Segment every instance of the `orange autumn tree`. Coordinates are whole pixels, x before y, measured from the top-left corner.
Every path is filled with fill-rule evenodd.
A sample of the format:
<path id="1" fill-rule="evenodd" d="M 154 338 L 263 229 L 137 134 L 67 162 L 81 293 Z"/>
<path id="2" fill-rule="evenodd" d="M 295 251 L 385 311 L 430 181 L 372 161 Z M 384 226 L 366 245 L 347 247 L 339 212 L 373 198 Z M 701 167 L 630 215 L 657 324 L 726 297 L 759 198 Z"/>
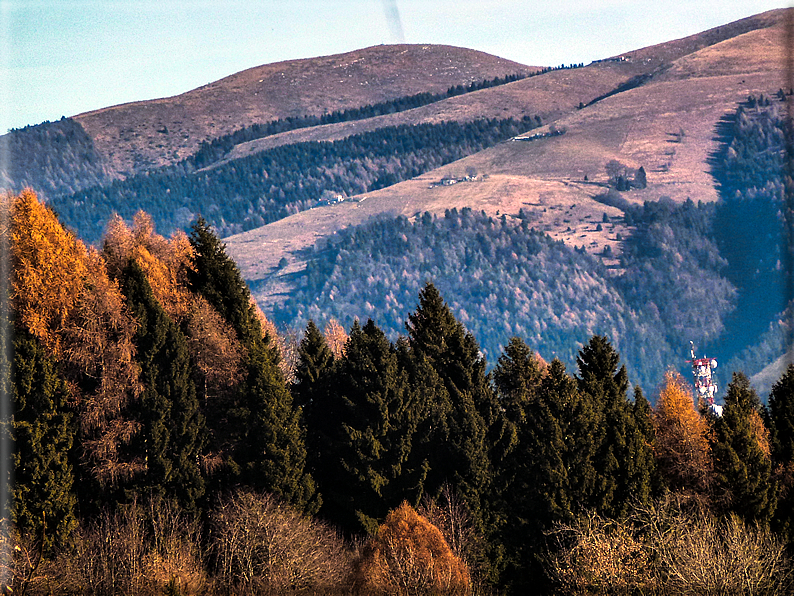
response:
<path id="1" fill-rule="evenodd" d="M 701 413 L 695 409 L 692 390 L 680 374 L 673 372 L 667 372 L 652 417 L 656 438 L 654 449 L 659 471 L 672 490 L 691 496 L 703 494 L 709 488 L 712 471 L 712 462 L 709 438 L 710 434 L 709 425 Z"/>
<path id="2" fill-rule="evenodd" d="M 156 233 L 151 216 L 142 211 L 135 213 L 132 229 L 116 214 L 108 224 L 103 241 L 103 253 L 108 263 L 108 269 L 112 277 L 117 278 L 131 260 L 136 260 L 144 272 L 157 300 L 175 322 L 181 322 L 191 309 L 191 295 L 186 286 L 187 270 L 192 267 L 193 250 L 186 235 L 180 231 L 175 233 L 170 240 Z"/>
<path id="3" fill-rule="evenodd" d="M 139 426 L 124 411 L 140 392 L 139 373 L 132 341 L 136 324 L 128 312 L 117 284 L 109 278 L 105 261 L 95 249 L 87 250 L 84 244 L 62 226 L 57 217 L 31 190 L 25 190 L 10 199 L 12 276 L 12 296 L 17 325 L 29 331 L 61 365 L 62 372 L 69 382 L 70 391 L 79 422 L 82 451 L 82 463 L 89 475 L 104 485 L 110 485 L 141 470 L 142 464 L 124 456 L 124 448 L 138 432 Z"/>
<path id="4" fill-rule="evenodd" d="M 86 275 L 82 289 L 63 334 L 66 369 L 79 395 L 78 411 L 83 450 L 82 459 L 91 476 L 104 485 L 115 485 L 118 481 L 127 479 L 144 469 L 144 462 L 125 454 L 125 446 L 129 444 L 140 429 L 140 425 L 128 411 L 142 391 L 133 339 L 137 324 L 128 310 L 118 283 L 109 277 L 104 259 L 95 249 L 90 249 L 86 259 Z"/>
<path id="5" fill-rule="evenodd" d="M 243 378 L 242 361 L 244 356 L 243 349 L 236 337 L 235 331 L 202 296 L 194 296 L 186 319 L 185 334 L 190 352 L 201 375 L 200 392 L 206 408 L 208 401 L 225 396 Z"/>
<path id="6" fill-rule="evenodd" d="M 349 338 L 347 333 L 340 323 L 332 317 L 325 326 L 323 333 L 329 348 L 337 359 L 344 357 L 346 343 Z"/>
<path id="7" fill-rule="evenodd" d="M 471 584 L 469 571 L 465 563 L 452 552 L 439 529 L 417 513 L 406 501 L 390 513 L 379 527 L 377 534 L 367 542 L 354 570 L 354 587 L 359 594 L 389 594 L 402 595 L 427 593 L 454 596 L 471 594 Z"/>
<path id="8" fill-rule="evenodd" d="M 143 211 L 135 213 L 131 228 L 119 215 L 114 215 L 107 226 L 103 240 L 103 252 L 111 276 L 117 278 L 133 259 L 143 271 L 157 301 L 173 321 L 181 325 L 187 340 L 190 353 L 201 375 L 199 387 L 205 407 L 210 400 L 224 396 L 241 380 L 243 351 L 234 331 L 205 299 L 188 290 L 187 276 L 193 265 L 194 250 L 186 234 L 177 230 L 169 240 L 156 233 L 151 216 Z"/>
<path id="9" fill-rule="evenodd" d="M 87 271 L 86 264 L 86 247 L 73 234 L 64 230 L 53 211 L 40 202 L 33 190 L 25 189 L 17 197 L 12 197 L 10 206 L 12 275 L 11 284 L 11 295 L 17 323 L 30 332 L 56 359 L 61 353 L 61 336 L 68 318 L 79 299 Z"/>

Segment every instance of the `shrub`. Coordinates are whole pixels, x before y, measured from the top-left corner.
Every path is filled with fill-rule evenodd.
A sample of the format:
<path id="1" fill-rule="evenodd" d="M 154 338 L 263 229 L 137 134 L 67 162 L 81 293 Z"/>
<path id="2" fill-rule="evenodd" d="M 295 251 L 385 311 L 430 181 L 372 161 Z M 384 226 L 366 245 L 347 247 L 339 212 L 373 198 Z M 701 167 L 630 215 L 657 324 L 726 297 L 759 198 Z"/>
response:
<path id="1" fill-rule="evenodd" d="M 90 523 L 75 530 L 69 543 L 61 546 L 48 557 L 41 557 L 41 538 L 16 534 L 12 529 L 0 539 L 0 550 L 11 555 L 0 560 L 0 589 L 4 594 L 8 583 L 13 583 L 13 593 L 34 595 L 39 594 L 75 594 L 97 596 L 128 594 L 144 595 L 170 593 L 186 596 L 205 593 L 206 586 L 205 575 L 199 554 L 200 537 L 197 523 L 185 516 L 170 504 L 155 498 L 145 506 L 134 503 L 120 507 L 114 513 L 106 509 Z"/>
<path id="2" fill-rule="evenodd" d="M 550 575 L 562 592 L 572 594 L 596 594 L 603 593 L 768 595 L 788 593 L 794 587 L 791 562 L 787 556 L 784 543 L 765 527 L 747 524 L 735 516 L 719 518 L 704 510 L 692 509 L 692 501 L 683 500 L 689 512 L 681 510 L 681 502 L 668 498 L 641 510 L 636 508 L 629 520 L 616 521 L 589 512 L 570 525 L 558 524 L 550 535 L 557 548 L 548 557 Z"/>
<path id="3" fill-rule="evenodd" d="M 349 555 L 342 540 L 335 531 L 323 524 L 300 514 L 271 495 L 240 492 L 221 499 L 211 515 L 210 545 L 216 573 L 217 591 L 235 593 L 283 593 L 290 590 L 325 589 L 344 585 L 349 574 Z"/>
<path id="4" fill-rule="evenodd" d="M 114 513 L 106 511 L 84 529 L 78 530 L 73 552 L 62 555 L 71 558 L 71 565 L 62 565 L 63 574 L 72 568 L 69 574 L 75 576 L 84 588 L 82 592 L 99 596 L 123 593 L 144 594 L 161 594 L 167 589 L 184 596 L 203 593 L 206 587 L 206 578 L 199 550 L 201 537 L 198 523 L 184 515 L 173 505 L 163 499 L 152 499 L 144 507 L 135 503 L 122 507 Z"/>
<path id="5" fill-rule="evenodd" d="M 631 593 L 652 584 L 653 573 L 649 554 L 644 545 L 634 534 L 631 527 L 626 524 L 589 512 L 571 524 L 558 524 L 551 534 L 556 542 L 556 552 L 550 557 L 548 567 L 551 578 L 564 593 L 576 594 L 605 593 L 609 590 L 615 593 Z"/>
<path id="6" fill-rule="evenodd" d="M 418 513 L 405 501 L 401 506 L 391 512 L 378 530 L 377 534 L 366 543 L 354 569 L 354 590 L 360 594 L 383 594 L 409 596 L 422 594 L 465 595 L 470 594 L 470 581 L 469 572 L 464 562 L 452 552 L 439 529 Z"/>

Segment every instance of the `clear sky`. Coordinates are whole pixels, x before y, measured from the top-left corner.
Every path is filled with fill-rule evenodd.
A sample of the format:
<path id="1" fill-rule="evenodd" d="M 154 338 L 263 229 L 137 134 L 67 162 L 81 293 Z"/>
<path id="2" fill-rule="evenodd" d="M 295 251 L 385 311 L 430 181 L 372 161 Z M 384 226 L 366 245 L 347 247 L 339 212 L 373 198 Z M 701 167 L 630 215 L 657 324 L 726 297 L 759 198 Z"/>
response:
<path id="1" fill-rule="evenodd" d="M 764 11 L 791 5 L 790 1 L 764 0 L 561 0 L 542 2 L 523 0 L 0 0 L 0 132 L 124 102 L 175 95 L 252 66 L 283 60 L 333 54 L 382 43 L 440 43 L 473 48 L 529 65 L 556 65 L 590 61 L 680 37 Z"/>

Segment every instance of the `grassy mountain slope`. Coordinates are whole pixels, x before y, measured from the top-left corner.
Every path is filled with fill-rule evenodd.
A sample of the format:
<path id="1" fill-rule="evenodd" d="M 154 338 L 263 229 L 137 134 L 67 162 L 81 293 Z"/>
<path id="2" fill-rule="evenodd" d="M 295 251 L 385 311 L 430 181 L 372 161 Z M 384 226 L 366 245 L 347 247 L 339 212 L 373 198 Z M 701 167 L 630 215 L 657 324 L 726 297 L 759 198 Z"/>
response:
<path id="1" fill-rule="evenodd" d="M 648 180 L 648 188 L 622 193 L 623 199 L 636 204 L 668 195 L 676 202 L 718 199 L 707 158 L 716 149 L 715 127 L 720 118 L 752 94 L 773 93 L 784 84 L 780 67 L 784 33 L 783 11 L 774 11 L 686 39 L 630 53 L 629 61 L 596 63 L 580 69 L 557 71 L 414 110 L 450 114 L 458 102 L 471 106 L 499 105 L 499 99 L 512 98 L 516 104 L 506 103 L 506 111 L 538 109 L 543 115 L 545 107 L 556 105 L 558 112 L 554 126 L 566 133 L 538 140 L 506 142 L 414 179 L 366 195 L 366 200 L 313 209 L 226 240 L 248 280 L 260 280 L 258 298 L 265 303 L 288 293 L 305 264 L 301 250 L 347 226 L 359 224 L 382 212 L 410 216 L 425 210 L 439 214 L 452 207 L 470 207 L 494 215 L 498 213 L 517 214 L 520 208 L 532 212 L 536 227 L 569 244 L 598 254 L 609 244 L 614 256 L 620 253 L 618 234 L 625 236 L 628 230 L 620 223 L 596 229 L 604 213 L 613 220 L 622 213 L 593 199 L 605 191 L 608 176 L 604 166 L 613 159 L 632 169 L 644 166 Z M 586 104 L 610 90 L 597 82 L 609 81 L 613 89 L 649 63 L 655 74 L 638 87 L 617 93 L 578 110 L 579 101 Z M 487 179 L 448 186 L 430 186 L 444 175 L 461 177 L 472 168 Z M 321 131 L 308 130 L 292 133 L 321 139 Z M 275 268 L 282 257 L 291 263 L 277 272 Z M 554 98 L 566 98 L 567 103 L 554 104 Z M 282 142 L 274 137 L 268 143 Z"/>
<path id="2" fill-rule="evenodd" d="M 105 155 L 117 172 L 130 172 L 172 163 L 193 154 L 202 140 L 216 137 L 248 125 L 290 116 L 317 114 L 361 106 L 420 92 L 441 92 L 454 85 L 517 73 L 531 73 L 536 69 L 478 51 L 439 45 L 386 45 L 372 47 L 338 55 L 270 64 L 249 69 L 175 97 L 125 104 L 85 113 L 75 117 L 92 138 L 98 151 Z"/>

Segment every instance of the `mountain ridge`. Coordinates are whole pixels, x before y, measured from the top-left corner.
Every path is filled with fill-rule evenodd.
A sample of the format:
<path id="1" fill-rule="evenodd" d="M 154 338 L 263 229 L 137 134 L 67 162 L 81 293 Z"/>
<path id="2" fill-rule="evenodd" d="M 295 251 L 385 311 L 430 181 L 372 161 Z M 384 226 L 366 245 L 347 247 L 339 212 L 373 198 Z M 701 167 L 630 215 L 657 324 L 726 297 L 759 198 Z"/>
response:
<path id="1" fill-rule="evenodd" d="M 440 45 L 401 45 L 373 46 L 341 54 L 305 59 L 289 60 L 250 68 L 181 94 L 167 98 L 122 104 L 73 116 L 93 139 L 100 153 L 106 156 L 117 172 L 127 174 L 147 168 L 171 164 L 192 154 L 202 140 L 219 136 L 248 125 L 291 116 L 315 115 L 360 106 L 422 92 L 442 92 L 451 86 L 512 74 L 528 74 L 538 69 L 474 50 Z M 171 129 L 183 132 L 178 139 L 171 138 Z"/>

